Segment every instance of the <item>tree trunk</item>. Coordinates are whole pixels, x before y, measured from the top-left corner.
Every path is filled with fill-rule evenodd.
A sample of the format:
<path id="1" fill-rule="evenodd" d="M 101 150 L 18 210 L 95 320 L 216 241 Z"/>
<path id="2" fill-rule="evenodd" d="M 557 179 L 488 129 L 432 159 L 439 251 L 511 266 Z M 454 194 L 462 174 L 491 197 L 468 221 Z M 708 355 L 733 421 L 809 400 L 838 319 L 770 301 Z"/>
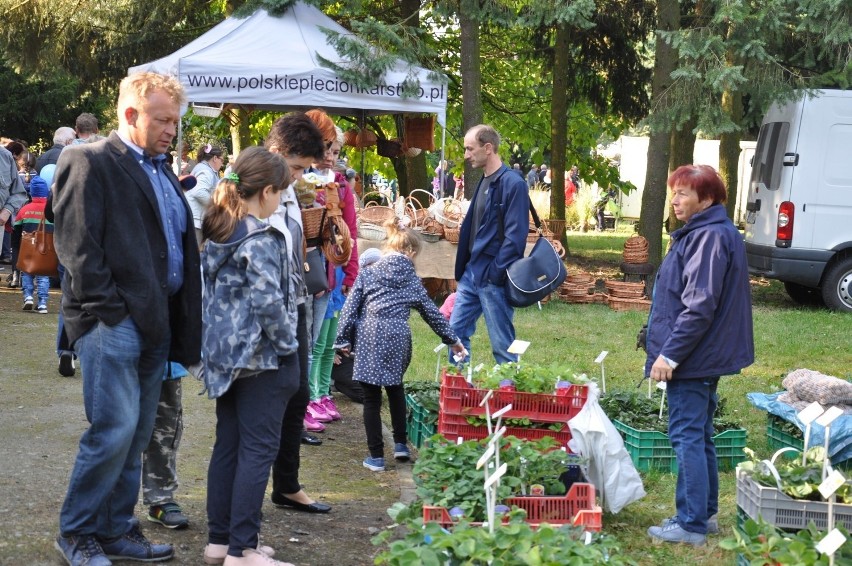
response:
<path id="1" fill-rule="evenodd" d="M 230 110 L 234 118 L 231 122 L 230 130 L 233 149 L 233 154 L 236 158 L 244 147 L 251 145 L 251 139 L 250 122 L 249 118 L 250 112 L 242 107 L 236 107 Z"/>
<path id="2" fill-rule="evenodd" d="M 563 21 L 558 24 L 556 29 L 555 52 L 553 72 L 553 90 L 551 100 L 551 142 L 552 146 L 551 165 L 551 187 L 550 218 L 565 220 L 564 175 L 566 167 L 567 132 L 568 84 L 568 78 L 569 74 L 568 63 L 571 30 L 569 22 Z M 560 236 L 560 240 L 565 246 L 566 237 L 564 231 Z"/>
<path id="3" fill-rule="evenodd" d="M 671 132 L 671 152 L 669 160 L 669 172 L 673 171 L 682 165 L 693 164 L 696 135 L 694 132 L 697 122 L 696 118 L 693 117 L 680 127 Z M 670 233 L 684 225 L 676 218 L 672 208 L 669 204 L 669 211 L 667 223 L 667 228 Z"/>
<path id="4" fill-rule="evenodd" d="M 426 157 L 425 151 L 414 157 L 403 156 L 393 160 L 399 183 L 399 195 L 408 196 L 414 189 L 424 189 L 431 192 L 430 179 L 427 174 Z M 419 29 L 421 25 L 419 16 L 421 4 L 420 0 L 400 0 L 400 10 L 402 19 L 408 27 Z M 398 125 L 402 120 L 396 120 Z"/>
<path id="5" fill-rule="evenodd" d="M 724 133 L 720 136 L 719 159 L 719 172 L 727 188 L 727 199 L 726 208 L 729 218 L 736 221 L 735 215 L 738 193 L 738 170 L 739 156 L 741 151 L 740 147 L 741 133 L 737 132 Z M 742 123 L 743 112 L 742 95 L 738 92 L 724 91 L 722 98 L 722 108 L 736 125 Z"/>
<path id="6" fill-rule="evenodd" d="M 649 142 L 645 183 L 643 191 L 639 233 L 649 241 L 649 262 L 659 267 L 662 256 L 662 229 L 668 171 L 670 146 L 670 131 L 658 131 L 651 133 Z M 655 60 L 652 83 L 652 107 L 656 106 L 660 99 L 665 93 L 671 83 L 671 74 L 676 67 L 677 57 L 674 48 L 658 37 L 656 41 Z M 659 0 L 657 4 L 657 29 L 671 31 L 678 29 L 680 14 L 678 0 Z"/>
<path id="7" fill-rule="evenodd" d="M 462 0 L 460 4 L 459 16 L 460 34 L 460 69 L 462 80 L 462 95 L 463 105 L 462 112 L 464 132 L 483 121 L 483 110 L 481 94 L 481 76 L 480 53 L 479 24 L 477 20 L 469 16 L 476 9 L 467 9 L 467 4 L 476 0 Z M 465 161 L 464 174 L 464 196 L 470 199 L 483 172 L 472 169 L 469 164 Z"/>

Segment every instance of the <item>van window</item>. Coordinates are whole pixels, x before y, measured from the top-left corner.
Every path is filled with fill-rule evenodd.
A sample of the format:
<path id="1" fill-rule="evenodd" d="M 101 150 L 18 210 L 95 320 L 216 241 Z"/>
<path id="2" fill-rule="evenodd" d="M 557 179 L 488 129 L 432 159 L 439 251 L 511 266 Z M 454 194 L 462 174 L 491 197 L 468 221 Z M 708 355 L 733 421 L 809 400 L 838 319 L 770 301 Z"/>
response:
<path id="1" fill-rule="evenodd" d="M 775 122 L 765 124 L 761 127 L 752 166 L 751 185 L 752 189 L 756 186 L 762 189 L 775 190 L 779 189 L 783 159 L 789 128 L 789 122 Z"/>

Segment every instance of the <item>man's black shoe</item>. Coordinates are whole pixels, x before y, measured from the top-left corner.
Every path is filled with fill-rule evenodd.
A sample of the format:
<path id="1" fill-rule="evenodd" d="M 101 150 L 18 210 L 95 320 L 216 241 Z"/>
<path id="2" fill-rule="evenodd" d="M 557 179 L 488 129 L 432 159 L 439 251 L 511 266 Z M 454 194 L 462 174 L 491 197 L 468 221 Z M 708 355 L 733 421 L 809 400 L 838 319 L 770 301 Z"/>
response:
<path id="1" fill-rule="evenodd" d="M 75 366 L 74 361 L 73 354 L 69 353 L 62 353 L 59 358 L 59 366 L 58 370 L 61 375 L 65 377 L 73 377 L 75 374 Z"/>
<path id="2" fill-rule="evenodd" d="M 315 436 L 308 433 L 307 431 L 303 430 L 301 436 L 301 443 L 313 446 L 318 446 L 322 444 L 322 440 Z"/>

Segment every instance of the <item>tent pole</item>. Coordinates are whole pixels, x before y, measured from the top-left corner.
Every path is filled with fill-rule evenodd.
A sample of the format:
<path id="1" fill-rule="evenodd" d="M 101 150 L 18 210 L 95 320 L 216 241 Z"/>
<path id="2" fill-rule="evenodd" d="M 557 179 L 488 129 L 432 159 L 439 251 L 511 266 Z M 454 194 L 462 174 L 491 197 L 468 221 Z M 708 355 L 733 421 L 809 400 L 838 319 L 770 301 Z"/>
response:
<path id="1" fill-rule="evenodd" d="M 361 173 L 362 190 L 362 194 L 361 198 L 363 199 L 363 195 L 370 190 L 372 190 L 371 183 L 368 185 L 365 174 L 365 147 L 360 148 L 361 163 L 360 167 Z M 359 122 L 360 126 L 360 129 L 366 128 L 366 111 L 362 109 L 361 114 Z M 365 202 L 362 204 L 366 204 Z"/>
<path id="2" fill-rule="evenodd" d="M 182 122 L 183 116 L 179 119 L 177 137 L 178 137 L 176 163 L 177 161 L 177 176 L 180 176 L 183 166 L 182 160 L 183 150 Z"/>
<path id="3" fill-rule="evenodd" d="M 443 166 L 445 159 L 445 149 L 446 129 L 446 125 L 442 125 L 441 153 L 441 161 L 440 161 L 442 173 L 440 181 L 439 193 L 443 196 L 443 192 L 445 184 L 445 179 L 447 172 L 445 171 L 446 167 Z M 453 193 L 453 198 L 455 195 Z"/>

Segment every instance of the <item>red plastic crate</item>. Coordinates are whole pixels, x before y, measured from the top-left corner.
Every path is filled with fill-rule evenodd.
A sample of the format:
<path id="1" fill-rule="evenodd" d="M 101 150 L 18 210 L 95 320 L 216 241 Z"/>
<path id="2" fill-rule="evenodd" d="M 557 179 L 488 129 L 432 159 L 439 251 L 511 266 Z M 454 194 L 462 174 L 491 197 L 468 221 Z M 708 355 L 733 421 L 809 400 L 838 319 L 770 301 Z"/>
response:
<path id="1" fill-rule="evenodd" d="M 451 441 L 455 441 L 459 438 L 466 440 L 480 440 L 486 438 L 488 434 L 487 425 L 470 425 L 464 416 L 448 414 L 442 410 L 439 414 L 438 427 L 438 432 Z M 514 436 L 520 439 L 534 441 L 540 440 L 545 437 L 551 437 L 557 440 L 560 445 L 566 445 L 571 439 L 570 428 L 565 424 L 560 432 L 544 429 L 507 426 L 505 436 Z"/>
<path id="2" fill-rule="evenodd" d="M 494 391 L 489 401 L 491 414 L 511 403 L 513 408 L 502 416 L 505 418 L 527 418 L 534 421 L 555 423 L 559 422 L 564 423 L 578 414 L 585 404 L 588 393 L 588 386 L 574 384 L 568 391 L 567 395 L 540 394 L 512 391 Z M 485 408 L 479 405 L 490 390 L 471 387 L 463 376 L 447 374 L 445 369 L 442 378 L 442 384 L 440 392 L 440 404 L 441 412 L 453 415 L 476 416 L 486 416 Z"/>
<path id="3" fill-rule="evenodd" d="M 584 527 L 587 531 L 599 532 L 602 528 L 602 509 L 595 504 L 595 490 L 593 484 L 583 483 L 574 483 L 564 496 L 527 497 L 513 497 L 505 500 L 505 504 L 523 509 L 527 512 L 527 522 L 535 529 L 543 523 L 554 525 L 562 525 L 567 524 Z M 442 507 L 423 505 L 423 522 L 438 522 L 443 528 L 451 528 L 454 524 L 446 508 Z M 471 523 L 471 525 L 478 526 L 482 523 Z"/>

